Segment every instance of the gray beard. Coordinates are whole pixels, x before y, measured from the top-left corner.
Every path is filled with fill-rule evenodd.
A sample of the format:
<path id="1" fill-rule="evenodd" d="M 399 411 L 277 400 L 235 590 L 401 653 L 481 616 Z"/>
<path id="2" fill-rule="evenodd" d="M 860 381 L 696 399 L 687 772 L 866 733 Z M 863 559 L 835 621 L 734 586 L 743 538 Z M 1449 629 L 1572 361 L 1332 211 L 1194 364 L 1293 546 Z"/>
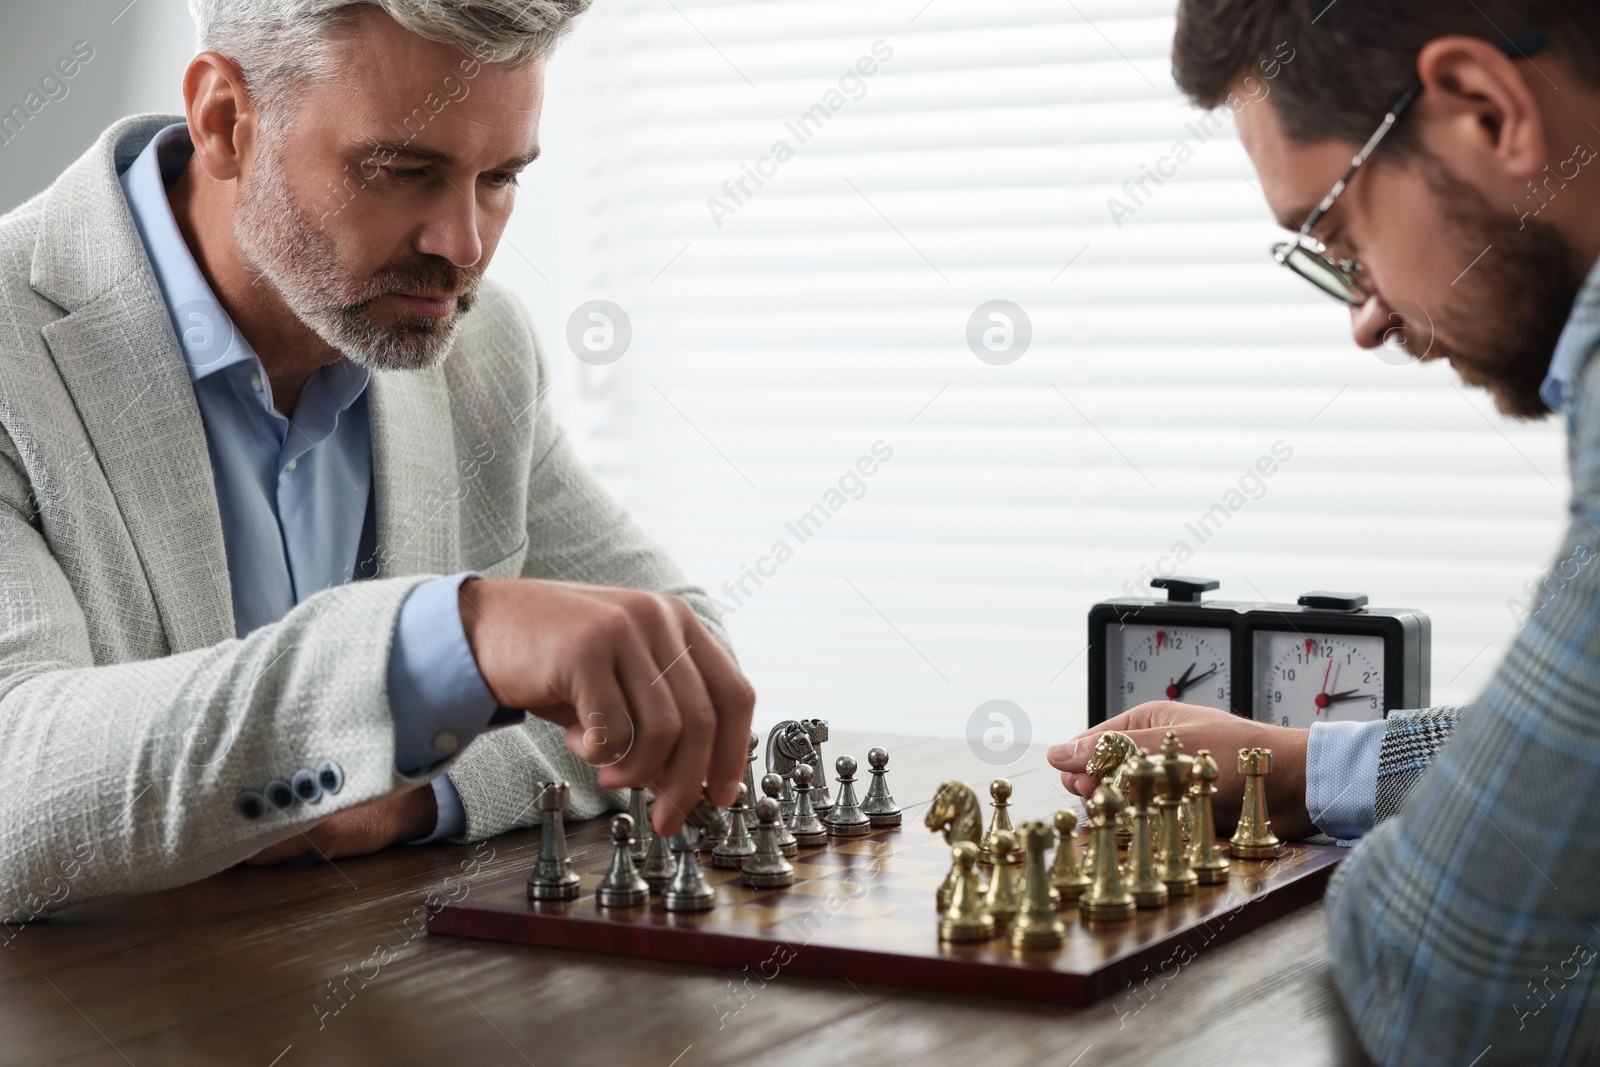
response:
<path id="1" fill-rule="evenodd" d="M 256 165 L 244 188 L 233 232 L 243 258 L 259 280 L 268 283 L 299 321 L 354 364 L 374 370 L 422 370 L 443 362 L 452 348 L 462 319 L 474 304 L 480 275 L 464 272 L 436 256 L 428 264 L 408 269 L 388 269 L 364 285 L 348 281 L 328 232 L 302 212 L 290 194 L 281 168 L 277 137 L 263 132 Z M 372 305 L 387 292 L 446 289 L 458 293 L 455 310 L 443 319 L 403 312 L 387 327 L 372 319 Z"/>

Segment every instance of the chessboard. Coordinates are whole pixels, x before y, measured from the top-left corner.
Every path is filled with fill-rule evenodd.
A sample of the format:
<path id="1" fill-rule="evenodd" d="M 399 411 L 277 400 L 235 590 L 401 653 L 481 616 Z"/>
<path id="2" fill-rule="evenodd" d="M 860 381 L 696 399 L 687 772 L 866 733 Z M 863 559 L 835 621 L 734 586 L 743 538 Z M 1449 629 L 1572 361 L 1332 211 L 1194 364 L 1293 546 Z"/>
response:
<path id="1" fill-rule="evenodd" d="M 1199 886 L 1194 894 L 1119 922 L 1087 923 L 1072 904 L 1059 910 L 1068 932 L 1060 948 L 1023 952 L 1002 939 L 973 943 L 940 942 L 935 890 L 951 868 L 951 849 L 941 836 L 908 819 L 906 825 L 799 850 L 793 887 L 757 890 L 742 884 L 738 871 L 713 868 L 706 853 L 700 866 L 718 896 L 714 908 L 703 912 L 668 912 L 654 896 L 648 904 L 629 908 L 598 907 L 594 892 L 610 861 L 610 848 L 582 850 L 573 859 L 583 885 L 580 897 L 565 901 L 532 901 L 524 878 L 484 886 L 430 915 L 430 933 L 729 968 L 744 973 L 744 981 L 794 974 L 972 995 L 1072 1005 L 1085 1005 L 1159 973 L 1169 977 L 1200 953 L 1320 898 L 1344 848 L 1286 843 L 1278 857 L 1261 861 L 1232 858 L 1228 882 Z M 1078 833 L 1076 847 L 1087 845 L 1087 833 Z"/>

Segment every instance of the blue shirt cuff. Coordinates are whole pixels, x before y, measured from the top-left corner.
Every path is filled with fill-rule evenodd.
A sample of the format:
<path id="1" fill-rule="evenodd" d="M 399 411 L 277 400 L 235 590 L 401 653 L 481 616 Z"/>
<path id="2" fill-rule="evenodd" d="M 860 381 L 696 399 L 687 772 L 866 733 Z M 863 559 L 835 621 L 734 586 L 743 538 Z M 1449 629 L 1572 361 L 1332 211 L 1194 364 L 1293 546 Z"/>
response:
<path id="1" fill-rule="evenodd" d="M 434 778 L 431 783 L 436 803 L 437 813 L 435 827 L 429 835 L 405 842 L 412 845 L 421 845 L 458 836 L 465 831 L 465 811 L 459 793 L 448 775 L 444 774 Z"/>
<path id="2" fill-rule="evenodd" d="M 1375 821 L 1375 795 L 1382 743 L 1387 723 L 1382 719 L 1369 722 L 1326 722 L 1313 724 L 1308 738 L 1306 804 L 1309 817 L 1323 833 L 1338 839 L 1359 839 L 1373 828 Z"/>
<path id="3" fill-rule="evenodd" d="M 458 587 L 468 578 L 482 576 L 471 570 L 419 584 L 406 598 L 399 615 L 387 672 L 389 702 L 395 730 L 395 767 L 400 774 L 415 776 L 458 752 L 487 727 L 507 721 L 506 710 L 499 707 L 480 674 L 465 635 L 458 602 Z M 512 717 L 519 721 L 524 714 L 517 710 Z"/>

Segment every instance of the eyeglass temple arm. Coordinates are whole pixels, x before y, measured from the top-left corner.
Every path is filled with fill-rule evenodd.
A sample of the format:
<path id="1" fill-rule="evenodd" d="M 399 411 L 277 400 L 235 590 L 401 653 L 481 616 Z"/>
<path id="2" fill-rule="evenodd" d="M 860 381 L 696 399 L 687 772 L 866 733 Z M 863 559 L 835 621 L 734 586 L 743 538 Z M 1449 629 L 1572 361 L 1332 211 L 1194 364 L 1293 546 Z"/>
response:
<path id="1" fill-rule="evenodd" d="M 1422 81 L 1416 78 L 1389 110 L 1384 119 L 1317 207 L 1308 217 L 1299 231 L 1299 236 L 1306 237 L 1347 186 L 1348 182 L 1390 131 L 1404 112 L 1415 100 L 1423 89 Z M 1526 58 L 1542 49 L 1547 41 L 1547 33 L 1541 29 L 1504 39 L 1497 43 L 1497 48 L 1511 58 Z"/>

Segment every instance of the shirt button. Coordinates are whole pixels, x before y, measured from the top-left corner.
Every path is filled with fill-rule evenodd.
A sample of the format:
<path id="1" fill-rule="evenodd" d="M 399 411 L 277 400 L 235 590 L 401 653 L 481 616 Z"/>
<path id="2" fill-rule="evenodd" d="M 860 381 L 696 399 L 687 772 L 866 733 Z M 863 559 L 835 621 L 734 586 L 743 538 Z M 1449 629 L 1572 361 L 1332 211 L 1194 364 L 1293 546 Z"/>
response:
<path id="1" fill-rule="evenodd" d="M 250 377 L 250 382 L 252 389 L 258 392 L 262 391 L 262 384 L 259 372 L 252 371 Z"/>
<path id="2" fill-rule="evenodd" d="M 434 736 L 432 743 L 435 750 L 441 752 L 451 752 L 456 750 L 459 743 L 457 735 L 450 731 L 442 731 Z"/>
<path id="3" fill-rule="evenodd" d="M 285 466 L 285 470 L 291 471 L 295 470 L 297 465 L 297 459 L 290 459 Z"/>

